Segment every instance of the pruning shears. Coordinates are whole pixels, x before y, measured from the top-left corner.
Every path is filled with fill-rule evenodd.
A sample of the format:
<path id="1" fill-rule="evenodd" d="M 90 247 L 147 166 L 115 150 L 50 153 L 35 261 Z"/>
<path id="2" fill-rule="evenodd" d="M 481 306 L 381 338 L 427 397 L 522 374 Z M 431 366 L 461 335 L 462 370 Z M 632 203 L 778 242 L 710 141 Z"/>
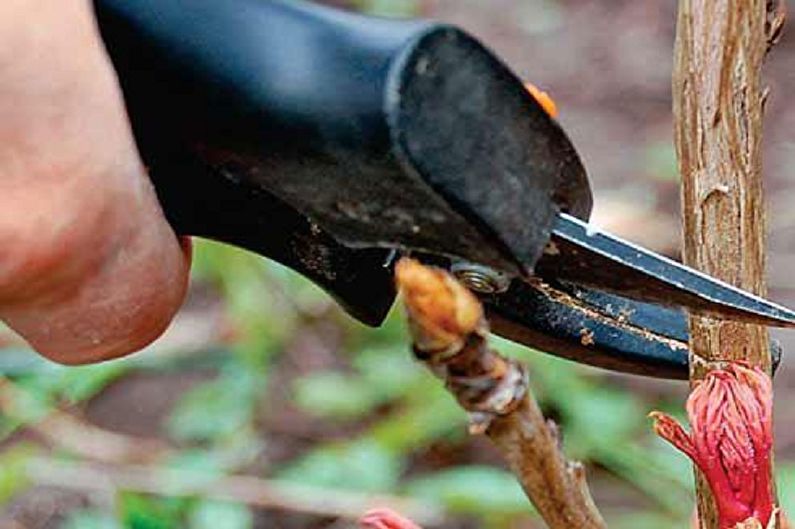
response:
<path id="1" fill-rule="evenodd" d="M 670 378 L 687 377 L 687 325 L 684 311 L 769 325 L 795 326 L 794 312 L 589 226 L 592 197 L 585 169 L 565 132 L 498 57 L 465 31 L 449 25 L 419 20 L 390 20 L 359 15 L 301 1 L 279 0 L 94 0 L 100 29 L 120 80 L 137 142 L 168 219 L 178 233 L 212 238 L 246 248 L 287 265 L 323 287 L 353 317 L 372 326 L 380 323 L 395 300 L 391 265 L 404 253 L 450 269 L 482 297 L 495 333 L 555 355 L 620 371 Z"/>

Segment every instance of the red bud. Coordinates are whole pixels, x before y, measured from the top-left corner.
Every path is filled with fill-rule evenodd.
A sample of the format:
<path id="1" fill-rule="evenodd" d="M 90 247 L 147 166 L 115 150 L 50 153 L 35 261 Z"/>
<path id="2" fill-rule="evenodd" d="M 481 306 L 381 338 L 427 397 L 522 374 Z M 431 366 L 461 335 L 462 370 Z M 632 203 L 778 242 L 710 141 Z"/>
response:
<path id="1" fill-rule="evenodd" d="M 750 518 L 757 519 L 764 527 L 768 524 L 774 509 L 774 501 L 770 461 L 772 445 L 772 384 L 770 378 L 759 368 L 753 368 L 743 362 L 736 362 L 723 369 L 711 371 L 692 391 L 686 406 L 692 432 L 688 433 L 670 416 L 657 412 L 652 413 L 655 432 L 689 456 L 705 476 L 716 502 L 721 529 L 731 529 Z"/>
<path id="2" fill-rule="evenodd" d="M 379 508 L 368 511 L 359 521 L 360 526 L 364 529 L 422 529 L 412 521 L 389 509 L 383 508 Z"/>

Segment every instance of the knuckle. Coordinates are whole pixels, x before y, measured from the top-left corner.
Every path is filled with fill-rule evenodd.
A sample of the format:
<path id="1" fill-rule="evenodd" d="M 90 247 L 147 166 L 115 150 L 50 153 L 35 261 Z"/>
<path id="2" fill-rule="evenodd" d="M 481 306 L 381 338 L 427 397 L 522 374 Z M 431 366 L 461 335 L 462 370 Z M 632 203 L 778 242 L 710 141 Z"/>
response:
<path id="1" fill-rule="evenodd" d="M 0 262 L 0 304 L 23 300 L 66 296 L 86 278 L 93 274 L 101 264 L 108 252 L 109 240 L 106 226 L 110 220 L 104 208 L 86 204 L 84 200 L 76 200 L 30 208 L 0 222 L 0 244 L 2 248 L 2 258 Z"/>
<path id="2" fill-rule="evenodd" d="M 0 315 L 38 351 L 53 361 L 66 364 L 80 364 L 118 357 L 141 349 L 163 333 L 181 304 L 187 289 L 189 258 L 163 219 L 146 210 L 128 211 L 121 220 L 98 209 L 98 213 L 85 213 L 62 230 L 50 230 L 42 235 L 29 227 L 0 226 L 0 243 L 13 257 L 0 264 Z"/>

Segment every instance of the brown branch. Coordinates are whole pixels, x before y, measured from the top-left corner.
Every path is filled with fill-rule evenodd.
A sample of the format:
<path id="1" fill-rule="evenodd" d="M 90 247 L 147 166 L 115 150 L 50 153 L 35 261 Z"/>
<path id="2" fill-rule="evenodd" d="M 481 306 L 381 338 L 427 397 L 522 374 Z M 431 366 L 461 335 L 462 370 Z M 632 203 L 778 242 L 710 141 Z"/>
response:
<path id="1" fill-rule="evenodd" d="M 302 485 L 262 479 L 254 476 L 237 475 L 216 477 L 201 473 L 146 466 L 95 464 L 82 462 L 74 463 L 45 458 L 34 458 L 27 464 L 27 476 L 34 483 L 87 492 L 115 492 L 120 490 L 174 497 L 187 497 L 198 496 L 214 500 L 235 502 L 262 508 L 277 509 L 354 520 L 359 518 L 363 512 L 377 505 L 390 507 L 401 510 L 427 525 L 438 525 L 443 521 L 444 511 L 435 505 L 410 499 L 386 495 L 376 495 Z"/>
<path id="2" fill-rule="evenodd" d="M 437 505 L 390 495 L 376 495 L 305 486 L 241 475 L 210 477 L 206 474 L 135 464 L 156 462 L 172 454 L 167 444 L 154 439 L 132 437 L 100 428 L 58 409 L 52 411 L 41 421 L 25 425 L 29 430 L 42 437 L 48 444 L 90 461 L 66 462 L 48 458 L 31 458 L 27 467 L 28 479 L 37 484 L 90 492 L 115 492 L 123 490 L 173 497 L 194 496 L 199 495 L 211 499 L 236 502 L 263 508 L 272 508 L 354 520 L 367 510 L 375 506 L 388 506 L 405 512 L 429 526 L 439 525 L 444 520 L 444 510 Z M 16 401 L 20 401 L 19 389 L 10 381 L 0 378 L 0 413 L 9 417 L 17 416 Z"/>
<path id="3" fill-rule="evenodd" d="M 769 0 L 680 0 L 673 77 L 675 140 L 682 182 L 684 233 L 684 262 L 735 285 L 765 295 L 764 277 L 766 236 L 760 153 L 764 96 L 760 73 L 765 54 L 780 35 L 783 18 L 780 2 Z M 770 372 L 771 363 L 767 331 L 764 327 L 717 320 L 697 315 L 690 315 L 691 381 L 699 380 L 720 360 L 746 360 Z M 717 529 L 717 513 L 703 477 L 697 479 L 698 505 L 702 529 Z"/>
<path id="4" fill-rule="evenodd" d="M 53 409 L 40 421 L 28 424 L 26 428 L 40 436 L 46 443 L 75 455 L 96 461 L 113 462 L 128 462 L 143 463 L 158 460 L 170 454 L 168 444 L 155 439 L 128 436 L 100 428 L 61 410 Z M 0 414 L 13 418 L 18 415 L 17 402 L 24 402 L 16 385 L 6 379 L 0 378 Z"/>
<path id="5" fill-rule="evenodd" d="M 581 464 L 567 460 L 562 452 L 555 427 L 547 422 L 529 390 L 525 371 L 522 365 L 497 353 L 487 345 L 488 329 L 480 303 L 468 290 L 443 271 L 426 267 L 414 261 L 404 259 L 397 265 L 396 276 L 399 288 L 403 291 L 416 356 L 428 366 L 431 371 L 443 381 L 462 407 L 470 413 L 472 433 L 485 433 L 497 446 L 533 504 L 551 529 L 602 529 L 607 526 L 593 503 L 585 479 L 585 470 Z"/>

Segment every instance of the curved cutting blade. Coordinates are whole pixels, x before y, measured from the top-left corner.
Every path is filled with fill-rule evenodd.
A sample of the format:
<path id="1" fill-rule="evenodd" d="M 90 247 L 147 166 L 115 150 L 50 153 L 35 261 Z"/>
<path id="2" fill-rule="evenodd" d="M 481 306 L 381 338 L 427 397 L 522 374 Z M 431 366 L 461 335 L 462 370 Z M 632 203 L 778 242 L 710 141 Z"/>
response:
<path id="1" fill-rule="evenodd" d="M 703 273 L 614 236 L 594 229 L 586 223 L 569 215 L 560 213 L 552 237 L 535 269 L 538 276 L 552 282 L 569 282 L 611 292 L 637 300 L 687 309 L 694 313 L 761 324 L 784 327 L 795 327 L 795 312 L 789 309 L 711 277 Z"/>

